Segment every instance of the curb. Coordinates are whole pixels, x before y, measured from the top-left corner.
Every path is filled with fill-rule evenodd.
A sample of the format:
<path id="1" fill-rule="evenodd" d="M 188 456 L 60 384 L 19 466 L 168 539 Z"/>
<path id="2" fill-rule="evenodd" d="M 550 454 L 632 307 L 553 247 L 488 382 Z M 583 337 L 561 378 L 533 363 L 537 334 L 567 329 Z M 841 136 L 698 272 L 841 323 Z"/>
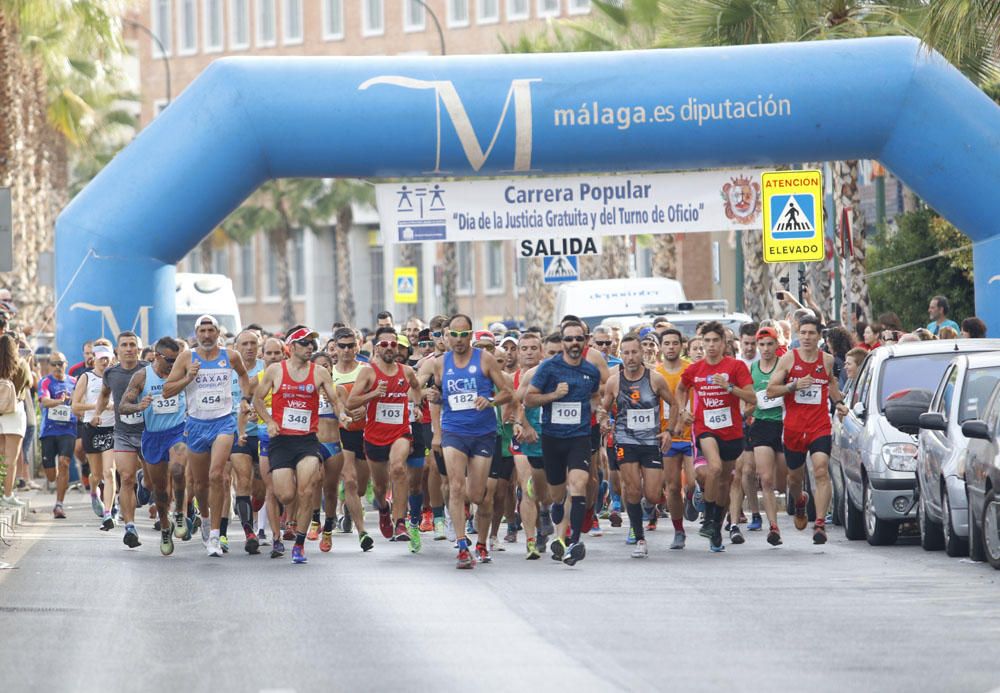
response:
<path id="1" fill-rule="evenodd" d="M 16 527 L 23 522 L 26 516 L 30 511 L 30 501 L 23 497 L 19 499 L 26 503 L 25 507 L 17 508 L 4 508 L 0 509 L 0 539 L 5 540 L 10 538 L 14 535 Z"/>

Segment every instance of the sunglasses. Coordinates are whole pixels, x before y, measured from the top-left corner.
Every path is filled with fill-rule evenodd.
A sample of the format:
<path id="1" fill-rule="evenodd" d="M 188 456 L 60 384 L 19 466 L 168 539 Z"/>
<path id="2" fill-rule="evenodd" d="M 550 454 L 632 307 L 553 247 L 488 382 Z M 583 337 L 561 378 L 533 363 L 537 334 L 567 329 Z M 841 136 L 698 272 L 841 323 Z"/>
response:
<path id="1" fill-rule="evenodd" d="M 297 340 L 294 343 L 300 346 L 307 347 L 314 346 L 314 341 L 310 339 L 303 339 Z"/>
<path id="2" fill-rule="evenodd" d="M 355 349 L 358 345 L 355 343 L 336 343 L 336 347 L 340 349 Z"/>
<path id="3" fill-rule="evenodd" d="M 395 348 L 397 345 L 397 341 L 381 340 L 376 343 L 376 346 L 380 348 Z"/>
<path id="4" fill-rule="evenodd" d="M 611 346 L 612 342 L 613 341 L 599 341 L 595 340 L 595 342 L 594 342 L 596 346 L 601 347 Z"/>
<path id="5" fill-rule="evenodd" d="M 66 362 L 62 361 L 50 361 L 50 365 L 53 366 L 64 366 Z"/>
<path id="6" fill-rule="evenodd" d="M 431 331 L 430 335 L 435 338 L 439 338 L 443 336 L 443 331 L 438 330 L 440 331 Z"/>
<path id="7" fill-rule="evenodd" d="M 434 342 L 430 340 L 425 340 L 427 341 L 419 341 L 418 343 L 418 347 L 423 348 L 431 347 L 434 346 Z"/>
<path id="8" fill-rule="evenodd" d="M 453 338 L 464 338 L 468 337 L 472 334 L 472 330 L 463 330 L 459 331 L 453 330 L 449 330 L 448 334 Z"/>
<path id="9" fill-rule="evenodd" d="M 161 353 L 157 352 L 157 356 L 158 356 L 163 359 L 166 363 L 171 364 L 175 363 L 176 361 L 176 357 L 174 358 L 168 358 L 164 355 Z"/>
<path id="10" fill-rule="evenodd" d="M 586 336 L 564 336 L 561 340 L 565 343 L 572 343 L 574 342 L 581 343 L 586 341 Z"/>

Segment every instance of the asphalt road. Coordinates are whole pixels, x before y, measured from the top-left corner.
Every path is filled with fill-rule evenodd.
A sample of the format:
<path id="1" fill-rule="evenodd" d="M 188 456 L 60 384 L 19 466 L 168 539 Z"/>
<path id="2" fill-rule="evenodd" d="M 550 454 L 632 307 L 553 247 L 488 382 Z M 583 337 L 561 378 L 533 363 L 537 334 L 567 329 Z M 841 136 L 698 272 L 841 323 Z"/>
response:
<path id="1" fill-rule="evenodd" d="M 242 553 L 242 540 L 233 540 L 233 552 L 220 560 L 206 557 L 199 540 L 179 545 L 174 557 L 161 558 L 149 520 L 139 522 L 144 546 L 130 551 L 121 542 L 120 532 L 100 533 L 86 497 L 70 492 L 67 521 L 52 520 L 43 495 L 12 546 L 0 548 L 0 622 L 0 691 L 292 691 L 392 689 L 401 690 L 658 690 L 931 691 L 987 691 L 1000 687 L 1000 571 L 921 550 L 914 542 L 884 549 L 847 541 L 836 527 L 827 546 L 817 547 L 782 518 L 785 546 L 769 548 L 762 533 L 748 533 L 748 543 L 714 555 L 690 523 L 687 550 L 667 551 L 672 534 L 668 520 L 650 536 L 650 559 L 631 560 L 623 528 L 586 540 L 588 557 L 573 569 L 549 560 L 525 562 L 521 542 L 470 572 L 455 570 L 451 546 L 427 540 L 419 556 L 379 538 L 374 552 L 362 554 L 353 535 L 335 535 L 333 552 L 322 555 L 314 542 L 307 546 L 308 566 Z"/>

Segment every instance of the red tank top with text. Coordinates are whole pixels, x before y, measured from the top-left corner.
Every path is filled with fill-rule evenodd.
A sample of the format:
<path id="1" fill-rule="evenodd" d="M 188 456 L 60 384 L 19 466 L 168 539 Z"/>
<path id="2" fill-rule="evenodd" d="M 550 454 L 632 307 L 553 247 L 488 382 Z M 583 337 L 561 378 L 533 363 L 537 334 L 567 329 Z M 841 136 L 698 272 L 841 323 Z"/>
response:
<path id="1" fill-rule="evenodd" d="M 798 349 L 792 349 L 794 361 L 785 382 L 811 376 L 814 382 L 811 386 L 804 388 L 800 386 L 794 392 L 786 394 L 784 400 L 785 405 L 784 426 L 789 430 L 812 433 L 827 433 L 831 431 L 831 421 L 829 413 L 829 377 L 821 352 L 816 361 L 810 362 L 803 360 Z"/>
<path id="2" fill-rule="evenodd" d="M 317 432 L 318 425 L 319 395 L 314 376 L 315 365 L 310 363 L 307 377 L 301 382 L 292 379 L 287 368 L 287 361 L 281 363 L 282 377 L 277 389 L 273 392 L 271 401 L 272 417 L 279 427 L 278 435 L 286 436 L 299 436 Z"/>
<path id="3" fill-rule="evenodd" d="M 377 388 L 380 383 L 386 383 L 386 394 L 369 401 L 367 405 L 367 419 L 364 434 L 364 440 L 374 445 L 380 446 L 391 445 L 395 440 L 411 435 L 408 392 L 410 387 L 402 366 L 397 365 L 395 374 L 389 375 L 382 371 L 374 362 L 369 364 L 375 374 L 375 380 L 369 392 Z"/>

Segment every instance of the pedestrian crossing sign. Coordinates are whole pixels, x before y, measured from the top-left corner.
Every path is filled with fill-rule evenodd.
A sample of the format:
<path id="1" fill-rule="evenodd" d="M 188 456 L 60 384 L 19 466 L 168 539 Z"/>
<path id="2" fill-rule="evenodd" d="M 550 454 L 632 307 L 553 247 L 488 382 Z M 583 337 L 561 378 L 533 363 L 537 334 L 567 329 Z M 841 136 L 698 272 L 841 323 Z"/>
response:
<path id="1" fill-rule="evenodd" d="M 397 267 L 394 271 L 394 301 L 397 303 L 418 303 L 418 288 L 417 267 Z"/>
<path id="2" fill-rule="evenodd" d="M 821 174 L 819 170 L 766 172 L 762 173 L 763 217 L 763 249 L 764 261 L 769 263 L 788 262 L 812 262 L 824 260 L 825 246 L 822 227 L 823 218 Z"/>
<path id="3" fill-rule="evenodd" d="M 560 255 L 556 256 L 547 256 L 543 257 L 543 267 L 544 283 L 550 283 L 579 280 L 579 258 L 575 255 Z"/>

